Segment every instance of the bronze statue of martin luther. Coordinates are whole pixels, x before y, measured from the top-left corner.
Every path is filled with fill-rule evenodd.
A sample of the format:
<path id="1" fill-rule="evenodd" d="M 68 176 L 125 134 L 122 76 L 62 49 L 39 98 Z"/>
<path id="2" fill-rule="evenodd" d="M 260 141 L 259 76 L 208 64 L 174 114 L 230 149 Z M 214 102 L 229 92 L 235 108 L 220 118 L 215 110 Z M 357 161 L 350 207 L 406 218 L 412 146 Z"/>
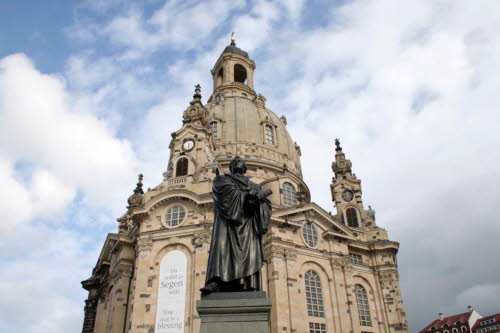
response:
<path id="1" fill-rule="evenodd" d="M 215 207 L 214 222 L 209 255 L 205 287 L 200 289 L 203 294 L 228 291 L 261 291 L 261 281 L 260 270 L 263 264 L 262 236 L 267 232 L 269 220 L 272 212 L 271 204 L 267 197 L 272 194 L 272 190 L 264 190 L 258 185 L 250 181 L 248 176 L 245 176 L 246 170 L 245 162 L 239 157 L 235 157 L 230 164 L 230 174 L 216 176 L 213 182 L 212 193 Z"/>

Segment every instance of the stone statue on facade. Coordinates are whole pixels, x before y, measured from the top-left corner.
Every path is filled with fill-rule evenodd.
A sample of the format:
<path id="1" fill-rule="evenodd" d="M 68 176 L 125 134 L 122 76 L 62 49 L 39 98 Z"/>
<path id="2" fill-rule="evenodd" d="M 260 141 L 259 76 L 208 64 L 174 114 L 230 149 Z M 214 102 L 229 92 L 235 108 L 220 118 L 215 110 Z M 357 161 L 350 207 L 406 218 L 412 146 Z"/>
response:
<path id="1" fill-rule="evenodd" d="M 239 291 L 261 291 L 261 280 L 260 271 L 264 260 L 262 244 L 262 237 L 267 231 L 270 217 L 272 212 L 271 203 L 267 198 L 273 192 L 269 190 L 264 190 L 258 185 L 250 181 L 248 176 L 245 176 L 246 170 L 245 162 L 239 157 L 235 157 L 230 164 L 230 174 L 216 176 L 213 182 L 212 192 L 215 210 L 214 215 L 214 222 L 209 255 L 205 287 L 199 289 L 205 294 L 216 292 Z"/>

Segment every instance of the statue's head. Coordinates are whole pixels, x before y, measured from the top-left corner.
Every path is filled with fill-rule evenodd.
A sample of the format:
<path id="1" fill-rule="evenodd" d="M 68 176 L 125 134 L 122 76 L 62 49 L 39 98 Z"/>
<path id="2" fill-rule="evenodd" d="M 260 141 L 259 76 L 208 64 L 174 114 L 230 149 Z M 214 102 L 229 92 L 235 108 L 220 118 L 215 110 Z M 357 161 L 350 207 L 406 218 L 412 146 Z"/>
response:
<path id="1" fill-rule="evenodd" d="M 229 168 L 232 174 L 245 174 L 247 170 L 246 164 L 245 163 L 243 159 L 238 156 L 236 156 L 231 162 Z"/>

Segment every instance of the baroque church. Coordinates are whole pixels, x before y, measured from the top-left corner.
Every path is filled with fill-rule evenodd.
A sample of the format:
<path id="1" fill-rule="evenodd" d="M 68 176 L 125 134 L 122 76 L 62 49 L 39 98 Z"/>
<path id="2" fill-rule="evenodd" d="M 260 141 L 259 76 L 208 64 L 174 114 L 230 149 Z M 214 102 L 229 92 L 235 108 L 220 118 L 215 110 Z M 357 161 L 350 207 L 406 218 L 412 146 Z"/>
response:
<path id="1" fill-rule="evenodd" d="M 301 150 L 288 131 L 286 117 L 278 116 L 266 107 L 266 98 L 254 90 L 254 73 L 256 66 L 247 53 L 236 46 L 234 40 L 224 50 L 212 68 L 213 92 L 206 103 L 202 104 L 201 88 L 197 86 L 192 100 L 182 114 L 182 127 L 172 134 L 168 164 L 163 181 L 154 188 L 144 192 L 141 175 L 123 216 L 118 219 L 118 232 L 108 234 L 92 275 L 81 284 L 88 291 L 83 326 L 83 333 L 126 332 L 174 332 L 199 333 L 200 321 L 195 304 L 200 298 L 200 288 L 204 286 L 213 217 L 212 181 L 216 175 L 228 173 L 229 163 L 236 156 L 242 157 L 247 165 L 247 175 L 264 189 L 271 189 L 272 214 L 268 233 L 263 238 L 265 261 L 262 271 L 262 287 L 271 300 L 270 331 L 298 333 L 403 333 L 408 331 L 400 287 L 396 257 L 400 243 L 389 240 L 387 232 L 376 224 L 374 210 L 363 206 L 361 182 L 352 171 L 352 163 L 346 156 L 338 140 L 332 146 L 332 169 L 331 196 L 337 212 L 333 214 L 311 201 L 310 191 L 303 179 L 301 164 Z"/>

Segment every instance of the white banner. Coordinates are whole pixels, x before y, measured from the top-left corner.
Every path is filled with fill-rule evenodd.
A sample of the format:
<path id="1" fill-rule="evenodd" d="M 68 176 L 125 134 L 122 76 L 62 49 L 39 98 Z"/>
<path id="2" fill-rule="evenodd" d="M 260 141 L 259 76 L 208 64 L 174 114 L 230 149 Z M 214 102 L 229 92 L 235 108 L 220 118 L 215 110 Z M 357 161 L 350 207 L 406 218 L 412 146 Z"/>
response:
<path id="1" fill-rule="evenodd" d="M 187 270 L 187 257 L 183 252 L 175 250 L 166 254 L 163 258 L 160 264 L 160 269 L 157 306 L 156 317 L 155 332 L 160 333 L 184 333 L 184 324 L 185 320 L 184 316 L 186 292 Z"/>

